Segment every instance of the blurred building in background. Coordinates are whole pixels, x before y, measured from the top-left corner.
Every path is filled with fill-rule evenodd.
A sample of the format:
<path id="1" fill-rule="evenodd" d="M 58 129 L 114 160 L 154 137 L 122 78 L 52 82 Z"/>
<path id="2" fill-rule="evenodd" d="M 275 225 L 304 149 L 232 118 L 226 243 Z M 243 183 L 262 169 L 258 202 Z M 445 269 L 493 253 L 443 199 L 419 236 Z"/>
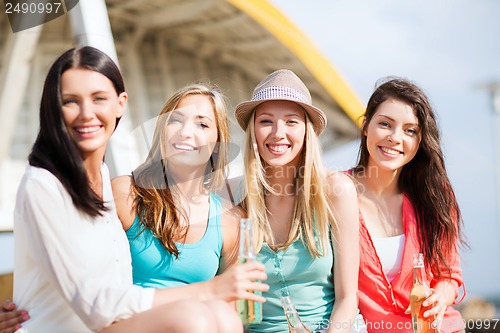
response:
<path id="1" fill-rule="evenodd" d="M 145 158 L 154 126 L 154 119 L 172 93 L 184 85 L 197 81 L 210 82 L 219 86 L 228 97 L 231 109 L 241 101 L 249 99 L 256 84 L 275 69 L 284 68 L 292 69 L 310 89 L 314 104 L 325 111 L 329 120 L 328 129 L 320 136 L 326 151 L 357 138 L 357 125 L 355 121 L 363 112 L 363 105 L 330 63 L 298 28 L 266 0 L 81 0 L 76 6 L 63 15 L 42 25 L 14 33 L 6 14 L 0 11 L 0 274 L 0 296 L 5 297 L 12 293 L 12 222 L 16 191 L 24 171 L 28 154 L 38 131 L 38 110 L 45 76 L 51 64 L 61 53 L 72 47 L 86 45 L 98 47 L 117 61 L 122 71 L 129 96 L 128 108 L 111 142 L 106 159 L 113 175 L 127 174 Z M 239 147 L 243 141 L 243 134 L 233 117 L 231 126 L 233 142 Z M 233 171 L 237 174 L 242 172 L 241 157 L 232 163 Z M 77 2 L 66 0 L 65 5 Z"/>
<path id="2" fill-rule="evenodd" d="M 363 105 L 331 64 L 296 26 L 268 1 L 225 0 L 82 0 L 68 13 L 37 27 L 13 33 L 5 12 L 0 14 L 0 230 L 12 230 L 12 213 L 17 185 L 23 173 L 27 156 L 37 133 L 39 103 L 44 79 L 49 67 L 56 57 L 69 48 L 80 45 L 92 45 L 100 48 L 117 60 L 124 75 L 126 88 L 129 95 L 128 109 L 113 139 L 107 157 L 113 175 L 129 173 L 145 156 L 147 146 L 136 130 L 159 113 L 164 103 L 175 90 L 194 81 L 208 81 L 218 85 L 229 98 L 231 110 L 239 102 L 250 98 L 254 86 L 269 73 L 280 68 L 289 68 L 301 77 L 312 93 L 313 103 L 328 113 L 329 127 L 321 137 L 325 151 L 355 139 L 357 132 L 355 120 L 363 113 Z M 233 141 L 239 145 L 243 142 L 242 132 L 234 120 L 232 126 Z M 241 171 L 238 165 L 232 171 Z"/>

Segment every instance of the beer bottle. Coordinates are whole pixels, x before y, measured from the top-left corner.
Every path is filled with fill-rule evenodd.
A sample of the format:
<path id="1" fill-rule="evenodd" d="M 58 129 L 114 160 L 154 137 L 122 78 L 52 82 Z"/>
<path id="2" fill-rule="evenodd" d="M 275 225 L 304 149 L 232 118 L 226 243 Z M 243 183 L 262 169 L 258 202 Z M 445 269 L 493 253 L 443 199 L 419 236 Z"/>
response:
<path id="1" fill-rule="evenodd" d="M 240 236 L 238 262 L 241 264 L 255 260 L 255 253 L 253 239 L 252 224 L 250 218 L 242 218 L 240 221 Z M 237 307 L 238 313 L 244 325 L 261 323 L 262 319 L 262 303 L 241 299 L 237 301 Z M 254 291 L 255 294 L 261 295 L 261 291 Z"/>
<path id="2" fill-rule="evenodd" d="M 280 298 L 282 306 L 284 310 L 289 329 L 289 333 L 311 333 L 311 331 L 306 328 L 301 320 L 293 302 L 290 296 L 283 296 Z"/>
<path id="3" fill-rule="evenodd" d="M 423 315 L 426 310 L 421 304 L 432 294 L 431 288 L 427 285 L 425 271 L 423 254 L 419 253 L 418 255 L 414 255 L 413 282 L 413 286 L 410 295 L 410 306 L 412 321 L 413 333 L 422 333 L 437 332 L 432 327 L 431 325 L 434 318 L 429 317 L 425 319 Z"/>

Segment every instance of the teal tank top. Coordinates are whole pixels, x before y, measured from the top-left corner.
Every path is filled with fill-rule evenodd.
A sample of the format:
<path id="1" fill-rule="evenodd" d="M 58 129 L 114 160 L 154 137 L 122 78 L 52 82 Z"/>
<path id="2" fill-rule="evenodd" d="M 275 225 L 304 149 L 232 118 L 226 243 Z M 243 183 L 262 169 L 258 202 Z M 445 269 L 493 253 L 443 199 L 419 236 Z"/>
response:
<path id="1" fill-rule="evenodd" d="M 137 216 L 132 225 L 126 232 L 129 242 L 132 259 L 133 275 L 133 283 L 142 287 L 153 288 L 171 287 L 209 280 L 215 276 L 218 270 L 222 247 L 221 212 L 221 201 L 219 195 L 210 192 L 210 204 L 207 228 L 201 240 L 193 244 L 175 243 L 180 252 L 178 258 L 168 252 L 161 242 L 153 234 L 149 228 L 143 231 Z"/>
<path id="2" fill-rule="evenodd" d="M 288 326 L 280 300 L 281 290 L 284 279 L 292 299 L 304 324 L 312 330 L 327 328 L 335 300 L 332 271 L 334 258 L 331 246 L 326 246 L 326 250 L 323 256 L 314 259 L 300 239 L 294 242 L 285 250 L 279 250 L 275 253 L 265 242 L 257 256 L 257 260 L 265 265 L 268 278 L 265 282 L 271 288 L 263 294 L 267 301 L 262 305 L 263 317 L 262 323 L 249 326 L 251 333 L 270 332 L 277 333 L 288 332 Z M 281 278 L 280 269 L 284 278 Z"/>

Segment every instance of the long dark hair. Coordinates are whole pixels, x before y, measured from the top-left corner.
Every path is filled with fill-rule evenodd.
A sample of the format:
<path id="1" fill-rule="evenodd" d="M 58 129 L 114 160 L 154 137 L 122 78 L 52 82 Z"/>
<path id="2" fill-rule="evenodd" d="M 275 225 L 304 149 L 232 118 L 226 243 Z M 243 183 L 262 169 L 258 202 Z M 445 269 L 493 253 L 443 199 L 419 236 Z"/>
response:
<path id="1" fill-rule="evenodd" d="M 62 116 L 61 83 L 62 74 L 67 70 L 73 68 L 79 68 L 91 70 L 105 75 L 113 84 L 118 95 L 125 91 L 123 79 L 117 66 L 111 58 L 101 51 L 89 46 L 79 48 L 73 48 L 62 54 L 53 64 L 49 70 L 45 81 L 42 95 L 39 115 L 40 119 L 40 125 L 38 134 L 28 159 L 30 165 L 46 169 L 56 176 L 70 195 L 76 207 L 91 216 L 99 216 L 106 208 L 101 198 L 90 188 L 80 151 L 68 133 Z"/>
<path id="2" fill-rule="evenodd" d="M 421 141 L 417 152 L 414 158 L 402 168 L 398 183 L 399 188 L 408 196 L 414 206 L 417 216 L 417 228 L 420 247 L 425 257 L 426 265 L 436 277 L 441 275 L 440 267 L 445 267 L 450 274 L 450 269 L 448 262 L 451 254 L 457 250 L 457 242 L 466 243 L 462 233 L 463 223 L 460 210 L 452 187 L 447 174 L 440 142 L 440 133 L 435 114 L 427 97 L 417 85 L 403 78 L 390 77 L 385 79 L 375 90 L 368 102 L 363 125 L 361 129 L 361 141 L 358 158 L 359 162 L 354 172 L 360 172 L 368 167 L 369 155 L 367 147 L 367 138 L 364 134 L 379 106 L 388 99 L 394 99 L 407 104 L 412 108 L 418 120 L 421 133 Z"/>

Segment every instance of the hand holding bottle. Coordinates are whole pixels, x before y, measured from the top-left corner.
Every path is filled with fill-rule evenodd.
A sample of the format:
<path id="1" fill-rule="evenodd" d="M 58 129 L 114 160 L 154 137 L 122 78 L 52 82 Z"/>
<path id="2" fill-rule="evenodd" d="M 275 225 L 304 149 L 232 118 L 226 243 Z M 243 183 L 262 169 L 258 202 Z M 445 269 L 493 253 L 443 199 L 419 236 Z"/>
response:
<path id="1" fill-rule="evenodd" d="M 426 300 L 423 305 L 427 307 L 424 316 L 432 318 L 434 315 L 435 319 L 434 321 L 437 329 L 439 331 L 445 313 L 448 306 L 452 305 L 455 300 L 456 296 L 456 285 L 448 280 L 442 280 L 433 285 L 432 293 Z"/>
<path id="2" fill-rule="evenodd" d="M 422 304 L 424 310 L 423 314 L 424 318 L 434 318 L 432 325 L 438 332 L 441 326 L 444 315 L 448 306 L 451 306 L 455 300 L 456 296 L 455 292 L 456 286 L 448 280 L 443 280 L 438 282 L 434 286 L 434 288 L 430 288 L 431 293 L 425 300 Z M 410 305 L 404 313 L 411 314 Z"/>
<path id="3" fill-rule="evenodd" d="M 269 286 L 261 282 L 262 281 L 267 279 L 264 265 L 258 262 L 249 262 L 244 264 L 235 265 L 223 273 L 215 277 L 209 281 L 210 287 L 211 298 L 224 300 L 227 301 L 235 301 L 239 299 L 244 299 L 259 302 L 265 302 L 265 298 L 260 295 L 250 292 L 253 290 L 261 292 L 266 292 L 269 288 Z"/>
<path id="4" fill-rule="evenodd" d="M 433 318 L 429 318 L 429 316 L 425 316 L 426 311 L 424 303 L 431 304 L 428 299 L 433 293 L 431 289 L 428 285 L 425 270 L 423 254 L 420 253 L 414 257 L 413 280 L 413 286 L 410 293 L 410 308 L 412 320 L 413 333 L 430 333 L 436 331 L 436 324 Z"/>

